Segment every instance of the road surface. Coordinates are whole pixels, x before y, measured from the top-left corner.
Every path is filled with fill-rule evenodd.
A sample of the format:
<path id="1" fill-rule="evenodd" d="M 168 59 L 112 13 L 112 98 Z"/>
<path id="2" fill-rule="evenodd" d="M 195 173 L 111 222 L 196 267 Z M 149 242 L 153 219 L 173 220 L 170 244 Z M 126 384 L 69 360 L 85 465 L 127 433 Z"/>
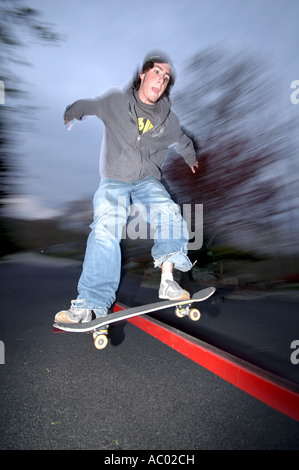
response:
<path id="1" fill-rule="evenodd" d="M 228 449 L 299 449 L 299 423 L 248 395 L 132 325 L 127 323 L 124 328 L 125 337 L 120 336 L 102 352 L 94 349 L 90 335 L 65 333 L 53 334 L 51 328 L 54 315 L 58 310 L 69 307 L 69 301 L 76 296 L 76 285 L 81 270 L 77 267 L 29 262 L 10 262 L 0 264 L 1 290 L 0 339 L 5 346 L 5 364 L 0 364 L 0 449 L 77 449 L 95 449 L 107 452 L 151 450 L 170 451 Z M 257 310 L 252 301 L 241 305 L 239 301 L 228 300 L 214 304 L 207 304 L 201 322 L 194 329 L 202 331 L 205 338 L 212 336 L 214 327 L 221 341 L 232 343 L 233 347 L 242 349 L 244 343 L 252 358 L 273 356 L 281 357 L 278 362 L 286 363 L 284 356 L 290 356 L 289 340 L 296 332 L 277 331 L 268 335 L 266 343 L 261 343 L 261 328 L 273 330 L 277 318 L 273 313 L 271 325 L 268 321 L 274 306 L 271 302 L 266 318 L 258 315 L 253 329 L 249 329 L 248 315 Z M 136 285 L 136 279 L 122 283 L 123 302 L 128 294 L 137 301 L 146 288 Z M 287 372 L 288 377 L 298 374 L 298 365 Z M 293 302 L 284 305 L 285 313 L 289 308 L 293 316 Z M 274 339 L 282 337 L 283 341 L 277 347 Z M 147 294 L 153 297 L 153 289 L 146 289 Z M 266 309 L 263 299 L 261 309 Z M 284 368 L 278 363 L 279 370 Z"/>

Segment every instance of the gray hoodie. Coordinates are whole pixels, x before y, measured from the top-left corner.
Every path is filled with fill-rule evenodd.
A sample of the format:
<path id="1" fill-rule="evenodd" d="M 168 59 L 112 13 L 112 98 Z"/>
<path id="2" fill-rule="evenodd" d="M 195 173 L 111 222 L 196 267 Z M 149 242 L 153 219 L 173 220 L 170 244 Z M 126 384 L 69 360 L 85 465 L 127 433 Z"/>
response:
<path id="1" fill-rule="evenodd" d="M 101 152 L 100 167 L 101 179 L 110 178 L 127 182 L 136 181 L 152 175 L 157 179 L 161 178 L 161 168 L 167 155 L 168 149 L 174 145 L 176 152 L 182 156 L 191 168 L 196 162 L 196 157 L 193 143 L 182 131 L 178 117 L 171 108 L 169 97 L 162 97 L 159 101 L 159 112 L 156 123 L 153 128 L 141 135 L 139 133 L 137 116 L 135 110 L 136 101 L 132 87 L 126 90 L 113 89 L 97 98 L 79 100 L 66 108 L 65 115 L 68 121 L 75 119 L 81 120 L 84 116 L 95 115 L 101 119 L 105 126 L 105 133 Z"/>

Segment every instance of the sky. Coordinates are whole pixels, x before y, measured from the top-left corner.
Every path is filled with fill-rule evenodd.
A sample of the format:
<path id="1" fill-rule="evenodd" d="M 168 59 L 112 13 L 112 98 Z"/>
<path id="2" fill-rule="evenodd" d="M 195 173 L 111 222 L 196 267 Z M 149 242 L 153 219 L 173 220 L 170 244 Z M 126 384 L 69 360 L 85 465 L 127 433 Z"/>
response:
<path id="1" fill-rule="evenodd" d="M 39 218 L 56 216 L 71 201 L 92 197 L 99 184 L 99 158 L 103 126 L 97 118 L 89 118 L 76 124 L 69 133 L 63 123 L 63 114 L 66 106 L 78 99 L 98 96 L 111 86 L 123 86 L 132 76 L 148 51 L 155 48 L 162 48 L 171 55 L 178 71 L 178 77 L 174 90 L 183 89 L 186 78 L 186 64 L 193 54 L 211 46 L 219 45 L 228 49 L 263 54 L 273 65 L 273 71 L 281 81 L 281 95 L 285 101 L 285 109 L 293 114 L 295 119 L 299 112 L 299 107 L 290 102 L 291 82 L 299 79 L 298 45 L 299 0 L 194 0 L 168 0 L 147 2 L 114 0 L 24 0 L 24 4 L 41 11 L 41 20 L 52 24 L 54 29 L 66 38 L 58 45 L 44 46 L 31 39 L 21 53 L 31 66 L 13 66 L 12 70 L 26 82 L 25 88 L 30 92 L 29 104 L 38 108 L 32 112 L 35 121 L 28 125 L 34 128 L 20 133 L 22 143 L 18 163 L 21 177 L 17 179 L 16 194 L 11 199 L 8 209 L 11 215 L 21 215 L 26 218 Z"/>

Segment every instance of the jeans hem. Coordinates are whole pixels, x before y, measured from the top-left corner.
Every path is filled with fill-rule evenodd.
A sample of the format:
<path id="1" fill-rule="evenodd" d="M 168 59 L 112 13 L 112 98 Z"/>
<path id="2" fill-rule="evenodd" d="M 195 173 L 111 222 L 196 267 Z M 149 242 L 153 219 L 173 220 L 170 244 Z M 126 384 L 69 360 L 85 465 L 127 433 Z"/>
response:
<path id="1" fill-rule="evenodd" d="M 170 262 L 174 264 L 174 268 L 180 271 L 185 272 L 191 270 L 194 264 L 192 264 L 190 260 L 186 254 L 182 251 L 178 251 L 160 257 L 154 260 L 154 266 L 156 267 L 160 267 L 161 269 L 162 264 L 166 261 Z"/>

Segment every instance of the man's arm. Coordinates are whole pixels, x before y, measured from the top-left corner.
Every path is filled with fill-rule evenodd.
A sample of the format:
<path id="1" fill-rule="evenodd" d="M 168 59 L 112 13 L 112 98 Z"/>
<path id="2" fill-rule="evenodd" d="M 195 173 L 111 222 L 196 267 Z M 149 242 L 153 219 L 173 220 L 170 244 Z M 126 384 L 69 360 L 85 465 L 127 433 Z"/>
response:
<path id="1" fill-rule="evenodd" d="M 76 101 L 71 105 L 67 106 L 64 115 L 64 120 L 67 125 L 70 126 L 70 123 L 73 119 L 82 120 L 83 117 L 89 115 L 98 115 L 99 111 L 99 101 L 96 99 L 84 99 Z"/>
<path id="2" fill-rule="evenodd" d="M 185 161 L 191 169 L 192 173 L 196 174 L 196 169 L 197 169 L 199 165 L 192 140 L 181 130 L 181 132 L 180 139 L 176 147 L 176 151 L 183 157 Z"/>
<path id="3" fill-rule="evenodd" d="M 182 128 L 179 119 L 174 111 L 172 109 L 171 116 L 172 119 L 171 124 L 173 126 L 173 130 L 175 138 L 175 143 L 173 144 L 175 148 L 177 153 L 183 157 L 186 163 L 190 168 L 195 175 L 197 169 L 199 165 L 196 154 L 193 142 L 185 133 Z"/>

